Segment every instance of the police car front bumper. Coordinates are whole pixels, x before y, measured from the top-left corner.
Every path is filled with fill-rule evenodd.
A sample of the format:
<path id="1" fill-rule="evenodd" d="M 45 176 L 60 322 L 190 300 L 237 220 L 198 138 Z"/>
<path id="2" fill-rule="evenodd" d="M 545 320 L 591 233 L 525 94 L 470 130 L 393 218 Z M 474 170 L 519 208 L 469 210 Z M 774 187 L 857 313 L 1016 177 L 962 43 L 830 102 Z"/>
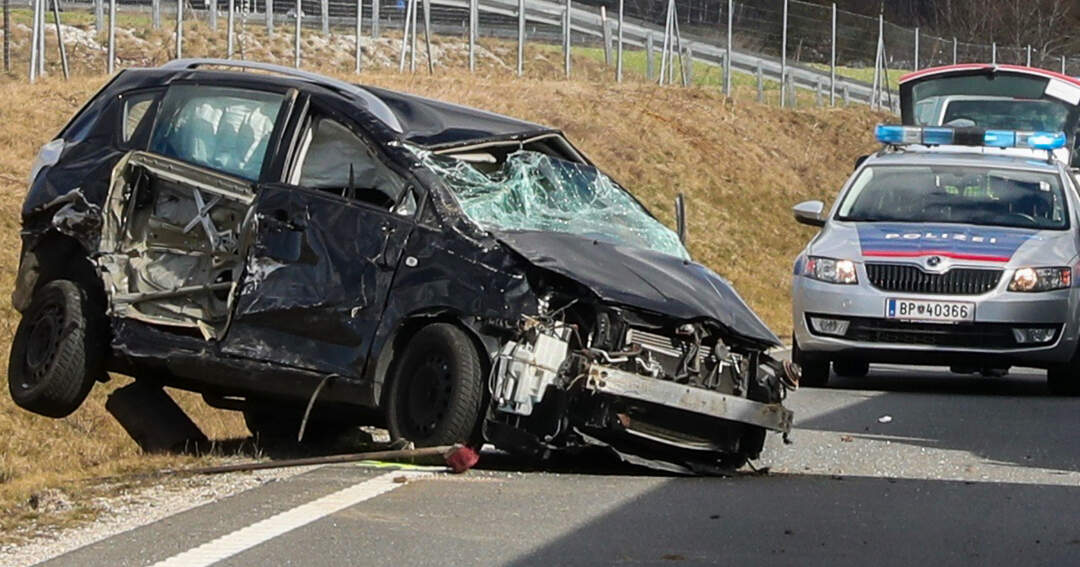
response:
<path id="1" fill-rule="evenodd" d="M 842 285 L 823 282 L 803 276 L 796 276 L 793 288 L 794 336 L 801 350 L 877 362 L 936 365 L 1025 365 L 1043 367 L 1070 360 L 1076 349 L 1078 335 L 1077 288 L 1035 293 L 1008 292 L 1004 282 L 991 292 L 980 295 L 936 295 L 882 291 L 870 286 L 864 276 L 856 285 Z M 963 323 L 937 323 L 902 321 L 885 317 L 888 298 L 974 303 L 974 321 Z M 812 324 L 815 318 L 842 322 L 826 332 Z M 1016 328 L 1024 339 L 1018 340 Z"/>

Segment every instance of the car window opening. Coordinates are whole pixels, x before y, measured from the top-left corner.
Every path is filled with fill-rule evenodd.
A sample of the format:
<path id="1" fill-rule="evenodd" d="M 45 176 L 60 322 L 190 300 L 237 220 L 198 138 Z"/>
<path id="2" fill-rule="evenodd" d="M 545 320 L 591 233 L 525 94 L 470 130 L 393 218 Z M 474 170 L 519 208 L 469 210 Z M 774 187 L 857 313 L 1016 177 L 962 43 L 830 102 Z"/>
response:
<path id="1" fill-rule="evenodd" d="M 283 95 L 279 94 L 231 88 L 181 85 L 170 88 L 163 102 L 158 122 L 151 137 L 150 151 L 215 169 L 253 181 L 258 179 L 267 150 L 268 143 L 284 99 Z"/>
<path id="2" fill-rule="evenodd" d="M 290 180 L 292 184 L 333 194 L 352 200 L 366 203 L 382 208 L 389 209 L 400 203 L 396 212 L 406 215 L 415 210 L 415 201 L 411 192 L 406 192 L 404 182 L 379 159 L 366 141 L 340 122 L 328 118 L 316 117 L 311 122 L 305 133 L 298 159 L 299 166 L 295 169 Z"/>
<path id="3" fill-rule="evenodd" d="M 621 245 L 647 249 L 688 260 L 689 255 L 674 232 L 652 216 L 627 192 L 612 179 L 592 166 L 563 160 L 538 151 L 514 147 L 487 147 L 481 152 L 476 151 L 455 155 L 439 155 L 412 147 L 423 164 L 443 179 L 469 218 L 487 230 L 549 231 L 572 234 Z"/>

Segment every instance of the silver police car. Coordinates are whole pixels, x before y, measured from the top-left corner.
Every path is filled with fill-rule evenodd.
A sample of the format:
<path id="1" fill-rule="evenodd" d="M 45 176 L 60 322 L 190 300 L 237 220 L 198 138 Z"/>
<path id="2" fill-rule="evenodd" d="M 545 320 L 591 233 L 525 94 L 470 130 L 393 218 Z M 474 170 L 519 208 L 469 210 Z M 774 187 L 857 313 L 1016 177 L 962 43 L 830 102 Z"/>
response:
<path id="1" fill-rule="evenodd" d="M 1065 134 L 901 126 L 878 126 L 877 135 L 886 147 L 859 163 L 829 212 L 820 201 L 805 202 L 793 207 L 796 221 L 822 228 L 795 261 L 792 291 L 794 326 L 793 359 L 802 366 L 802 385 L 825 386 L 833 369 L 839 376 L 866 376 L 871 362 L 950 366 L 957 372 L 1003 373 L 1012 365 L 1046 368 L 1051 392 L 1074 395 L 1080 391 L 1080 359 L 1076 358 L 1080 321 L 1080 287 L 1074 286 L 1080 252 L 1080 198 L 1077 185 L 1067 166 L 1056 159 L 1052 151 L 1066 145 Z"/>

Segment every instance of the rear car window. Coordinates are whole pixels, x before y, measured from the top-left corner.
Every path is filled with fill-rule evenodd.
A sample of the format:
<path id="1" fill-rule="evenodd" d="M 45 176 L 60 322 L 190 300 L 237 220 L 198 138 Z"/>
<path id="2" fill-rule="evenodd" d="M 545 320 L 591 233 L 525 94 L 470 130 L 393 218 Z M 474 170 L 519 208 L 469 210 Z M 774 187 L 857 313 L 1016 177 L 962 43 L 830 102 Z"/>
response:
<path id="1" fill-rule="evenodd" d="M 845 196 L 838 212 L 838 220 L 865 222 L 902 222 L 955 223 L 1041 229 L 1064 229 L 1068 227 L 1066 200 L 1060 176 L 1051 172 L 960 166 L 871 166 L 864 169 Z"/>
<path id="2" fill-rule="evenodd" d="M 150 151 L 215 169 L 253 181 L 258 179 L 267 150 L 269 140 L 285 98 L 282 94 L 226 87 L 179 85 L 170 88 L 165 98 L 151 137 Z"/>

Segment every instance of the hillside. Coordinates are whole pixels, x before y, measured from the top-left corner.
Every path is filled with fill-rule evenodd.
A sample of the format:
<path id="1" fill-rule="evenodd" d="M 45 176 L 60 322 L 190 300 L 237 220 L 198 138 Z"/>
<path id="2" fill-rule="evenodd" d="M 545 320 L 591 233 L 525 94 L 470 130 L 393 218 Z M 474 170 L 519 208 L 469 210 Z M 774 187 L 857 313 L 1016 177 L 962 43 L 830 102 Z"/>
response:
<path id="1" fill-rule="evenodd" d="M 640 83 L 571 82 L 533 79 L 517 80 L 495 74 L 477 78 L 458 71 L 445 71 L 435 78 L 376 71 L 359 77 L 362 82 L 480 107 L 559 127 L 604 169 L 638 195 L 664 222 L 671 223 L 674 195 L 681 190 L 688 196 L 690 248 L 696 258 L 731 280 L 752 305 L 780 335 L 789 334 L 788 286 L 792 259 L 813 232 L 791 221 L 790 206 L 803 199 L 832 197 L 858 155 L 872 148 L 870 130 L 882 118 L 862 109 L 789 111 L 727 99 L 711 89 L 660 88 Z M 27 504 L 30 495 L 75 479 L 190 462 L 194 457 L 144 457 L 103 408 L 107 392 L 127 381 L 119 376 L 106 385 L 97 387 L 86 405 L 68 419 L 56 421 L 33 416 L 14 407 L 5 390 L 0 399 L 0 511 L 0 531 L 10 534 L 14 522 L 41 515 Z M 54 77 L 34 85 L 10 81 L 0 82 L 0 175 L 0 303 L 0 367 L 6 368 L 8 346 L 18 318 L 8 302 L 17 265 L 20 203 L 25 192 L 25 176 L 36 151 L 105 80 L 100 75 L 64 82 Z M 239 414 L 208 409 L 195 395 L 181 395 L 181 400 L 210 437 L 221 440 L 248 437 Z M 93 506 L 78 499 L 70 507 L 53 514 L 51 522 L 93 515 Z"/>

